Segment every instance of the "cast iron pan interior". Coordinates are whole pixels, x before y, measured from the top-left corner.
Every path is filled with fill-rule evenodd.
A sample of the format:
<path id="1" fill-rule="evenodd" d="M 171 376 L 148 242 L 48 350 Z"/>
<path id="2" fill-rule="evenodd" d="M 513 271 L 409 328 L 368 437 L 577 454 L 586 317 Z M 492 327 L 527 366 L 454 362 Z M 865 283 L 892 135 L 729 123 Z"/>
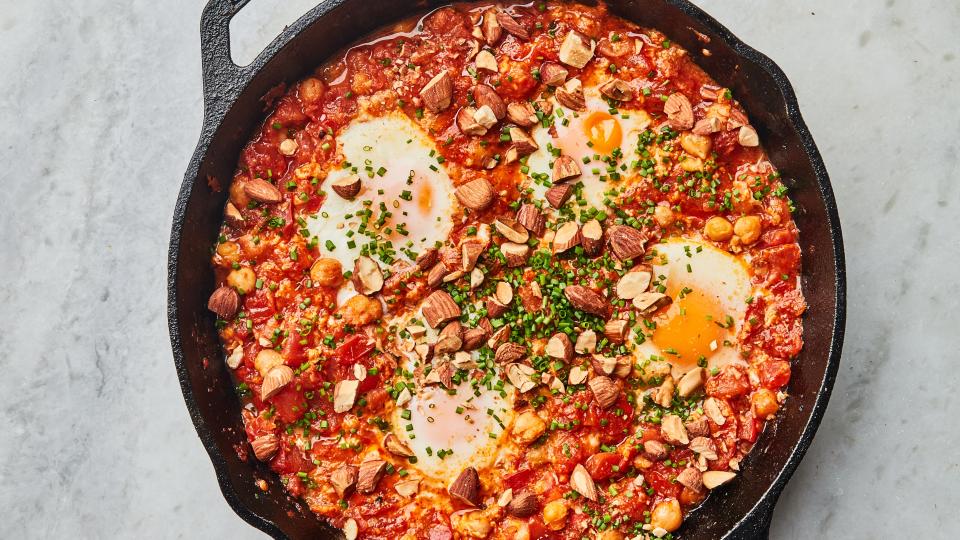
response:
<path id="1" fill-rule="evenodd" d="M 383 26 L 443 3 L 406 0 L 329 0 L 314 8 L 282 33 L 250 66 L 240 68 L 230 60 L 228 26 L 231 17 L 249 0 L 210 0 L 204 11 L 201 26 L 205 113 L 200 141 L 184 177 L 173 220 L 168 266 L 168 316 L 173 352 L 186 404 L 212 462 L 226 502 L 247 522 L 277 538 L 336 538 L 340 534 L 286 496 L 276 476 L 253 458 L 241 459 L 237 450 L 248 448 L 239 413 L 240 406 L 223 360 L 212 316 L 204 307 L 214 284 L 209 251 L 217 236 L 227 192 L 212 190 L 207 179 L 214 178 L 225 188 L 230 181 L 240 150 L 265 115 L 261 97 L 280 82 L 294 83 L 351 42 Z M 739 479 L 715 494 L 685 522 L 680 537 L 690 539 L 766 537 L 774 503 L 811 441 L 825 409 L 839 362 L 845 317 L 845 275 L 839 219 L 825 167 L 798 110 L 794 93 L 783 72 L 770 60 L 741 42 L 711 17 L 684 0 L 610 0 L 612 11 L 642 25 L 660 29 L 690 52 L 696 60 L 719 83 L 731 88 L 748 112 L 774 162 L 787 180 L 798 209 L 796 216 L 803 253 L 803 289 L 810 306 L 805 321 L 805 347 L 794 365 L 789 398 L 779 420 L 762 434 Z M 263 478 L 270 486 L 266 493 L 255 487 L 254 480 Z M 706 46 L 713 53 L 708 57 L 699 52 Z M 694 31 L 709 39 L 705 45 Z"/>

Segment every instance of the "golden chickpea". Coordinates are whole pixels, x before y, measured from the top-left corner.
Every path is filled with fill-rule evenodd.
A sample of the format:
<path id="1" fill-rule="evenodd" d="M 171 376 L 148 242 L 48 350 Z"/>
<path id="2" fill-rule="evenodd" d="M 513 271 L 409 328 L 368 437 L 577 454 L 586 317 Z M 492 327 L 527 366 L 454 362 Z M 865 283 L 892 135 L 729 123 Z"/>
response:
<path id="1" fill-rule="evenodd" d="M 733 234 L 733 227 L 728 220 L 720 216 L 714 216 L 707 220 L 704 227 L 704 234 L 711 240 L 720 242 L 729 240 Z"/>
<path id="2" fill-rule="evenodd" d="M 614 530 L 608 530 L 599 534 L 596 538 L 596 540 L 624 540 L 625 536 L 621 532 Z"/>
<path id="3" fill-rule="evenodd" d="M 516 419 L 512 428 L 511 433 L 515 441 L 521 444 L 530 444 L 541 436 L 546 429 L 546 424 L 533 410 L 527 410 L 519 415 Z"/>
<path id="4" fill-rule="evenodd" d="M 312 281 L 316 285 L 327 287 L 339 287 L 343 281 L 343 276 L 342 265 L 337 259 L 329 258 L 318 258 L 312 265 L 310 269 L 310 276 Z"/>
<path id="5" fill-rule="evenodd" d="M 241 294 L 245 294 L 254 290 L 256 283 L 256 276 L 253 270 L 248 267 L 241 267 L 230 272 L 227 276 L 226 280 L 228 285 L 238 290 Z"/>
<path id="6" fill-rule="evenodd" d="M 668 205 L 661 204 L 654 207 L 654 219 L 658 225 L 665 228 L 674 223 L 675 219 L 674 213 Z"/>
<path id="7" fill-rule="evenodd" d="M 232 263 L 239 260 L 240 247 L 236 242 L 228 241 L 219 244 L 216 249 L 217 254 L 225 261 Z"/>
<path id="8" fill-rule="evenodd" d="M 654 507 L 651 513 L 651 518 L 650 525 L 654 528 L 661 528 L 669 532 L 676 531 L 682 523 L 682 514 L 679 502 L 675 499 L 670 499 L 657 503 Z"/>
<path id="9" fill-rule="evenodd" d="M 695 157 L 690 156 L 686 156 L 680 160 L 680 165 L 683 170 L 687 172 L 696 172 L 704 170 L 704 163 L 702 159 Z"/>
<path id="10" fill-rule="evenodd" d="M 511 538 L 514 540 L 530 540 L 530 532 L 529 527 L 525 520 L 523 521 L 517 519 L 507 518 L 502 526 L 501 530 L 504 534 L 506 538 Z"/>
<path id="11" fill-rule="evenodd" d="M 272 368 L 285 363 L 280 353 L 272 349 L 265 349 L 258 352 L 254 360 L 255 369 L 264 377 Z"/>
<path id="12" fill-rule="evenodd" d="M 734 232 L 740 239 L 743 244 L 748 245 L 754 243 L 759 239 L 762 229 L 762 223 L 759 216 L 750 215 L 738 218 L 734 225 Z"/>
<path id="13" fill-rule="evenodd" d="M 356 295 L 347 300 L 339 310 L 342 315 L 342 319 L 345 323 L 357 326 L 362 326 L 375 321 L 381 318 L 383 313 L 380 301 L 363 295 Z"/>
<path id="14" fill-rule="evenodd" d="M 542 514 L 545 525 L 552 530 L 559 530 L 564 527 L 569 509 L 564 499 L 556 499 L 548 503 L 544 506 Z"/>
<path id="15" fill-rule="evenodd" d="M 311 77 L 306 79 L 300 84 L 299 91 L 299 96 L 303 102 L 312 103 L 322 98 L 326 90 L 324 83 L 316 78 Z"/>
<path id="16" fill-rule="evenodd" d="M 688 132 L 681 135 L 681 145 L 686 152 L 701 159 L 706 159 L 710 151 L 712 142 L 709 137 Z"/>
<path id="17" fill-rule="evenodd" d="M 765 388 L 761 388 L 752 395 L 750 400 L 755 414 L 758 418 L 765 418 L 776 413 L 779 408 L 779 404 L 776 398 L 776 394 L 772 391 Z"/>
<path id="18" fill-rule="evenodd" d="M 486 538 L 490 533 L 492 527 L 490 521 L 486 518 L 482 512 L 476 511 L 460 515 L 459 519 L 453 522 L 454 528 L 461 534 L 468 537 L 480 539 Z"/>

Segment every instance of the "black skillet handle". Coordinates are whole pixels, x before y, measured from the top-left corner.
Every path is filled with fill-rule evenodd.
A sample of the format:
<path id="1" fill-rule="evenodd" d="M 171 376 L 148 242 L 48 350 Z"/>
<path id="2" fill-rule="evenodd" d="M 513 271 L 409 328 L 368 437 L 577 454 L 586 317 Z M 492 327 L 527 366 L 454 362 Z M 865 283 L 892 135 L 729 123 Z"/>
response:
<path id="1" fill-rule="evenodd" d="M 232 19 L 250 0 L 209 0 L 204 8 L 201 19 L 201 51 L 204 101 L 207 114 L 216 109 L 216 104 L 232 101 L 241 87 L 241 81 L 247 73 L 247 69 L 236 65 L 231 58 L 229 24 Z"/>

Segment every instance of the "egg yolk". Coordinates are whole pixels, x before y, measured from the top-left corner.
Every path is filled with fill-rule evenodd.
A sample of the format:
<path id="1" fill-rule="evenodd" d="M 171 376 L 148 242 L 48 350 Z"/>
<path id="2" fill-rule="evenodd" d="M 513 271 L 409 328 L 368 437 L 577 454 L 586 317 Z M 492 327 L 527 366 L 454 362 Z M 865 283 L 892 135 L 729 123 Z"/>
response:
<path id="1" fill-rule="evenodd" d="M 725 331 L 717 324 L 726 322 L 722 310 L 716 300 L 701 292 L 696 291 L 685 292 L 680 299 L 682 286 L 668 287 L 667 294 L 675 300 L 657 322 L 657 327 L 652 336 L 653 341 L 669 359 L 689 368 L 695 367 L 700 357 L 709 357 L 712 353 L 710 343 L 716 341 L 718 346 L 722 344 Z"/>
<path id="2" fill-rule="evenodd" d="M 430 181 L 425 181 L 419 182 L 418 186 L 417 205 L 424 214 L 429 214 L 432 207 L 432 189 Z"/>
<path id="3" fill-rule="evenodd" d="M 612 115 L 604 111 L 594 111 L 587 116 L 583 123 L 584 132 L 591 144 L 591 148 L 600 154 L 606 155 L 611 153 L 615 149 L 620 147 L 622 139 L 622 132 L 620 124 Z"/>

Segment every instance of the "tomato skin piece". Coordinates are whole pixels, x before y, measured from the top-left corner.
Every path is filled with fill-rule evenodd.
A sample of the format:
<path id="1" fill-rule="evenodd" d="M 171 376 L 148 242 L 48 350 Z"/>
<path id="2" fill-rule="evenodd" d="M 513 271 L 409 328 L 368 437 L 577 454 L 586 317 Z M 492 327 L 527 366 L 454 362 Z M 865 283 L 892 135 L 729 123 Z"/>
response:
<path id="1" fill-rule="evenodd" d="M 621 458 L 618 454 L 610 452 L 601 452 L 588 457 L 584 465 L 591 477 L 596 481 L 600 481 L 605 480 L 613 476 L 620 471 L 615 471 L 613 467 L 619 467 L 622 471 L 621 462 Z"/>
<path id="2" fill-rule="evenodd" d="M 719 397 L 727 399 L 743 395 L 750 391 L 750 384 L 746 374 L 743 370 L 732 366 L 725 366 L 718 374 L 709 378 L 705 384 L 705 388 L 708 395 Z"/>
<path id="3" fill-rule="evenodd" d="M 298 472 L 305 472 L 313 469 L 313 464 L 303 459 L 298 448 L 281 444 L 280 449 L 271 462 L 271 468 L 276 472 L 280 474 L 292 474 Z"/>
<path id="4" fill-rule="evenodd" d="M 244 302 L 244 309 L 250 319 L 256 324 L 260 324 L 271 318 L 276 312 L 276 307 L 272 292 L 267 288 L 262 288 L 257 290 L 253 295 L 247 295 Z"/>
<path id="5" fill-rule="evenodd" d="M 767 388 L 773 390 L 777 390 L 784 387 L 789 381 L 791 374 L 791 368 L 790 363 L 782 360 L 771 360 L 764 361 L 759 367 L 759 375 L 762 385 Z"/>
<path id="6" fill-rule="evenodd" d="M 293 384 L 290 384 L 273 397 L 268 400 L 276 409 L 277 415 L 284 423 L 293 423 L 300 419 L 307 409 L 307 403 L 301 391 L 295 388 Z"/>
<path id="7" fill-rule="evenodd" d="M 655 490 L 654 499 L 678 498 L 681 490 L 681 486 L 670 481 L 671 476 L 675 476 L 676 472 L 664 466 L 662 462 L 658 462 L 642 473 L 646 483 Z"/>
<path id="8" fill-rule="evenodd" d="M 504 478 L 504 484 L 516 491 L 521 489 L 527 486 L 534 476 L 534 470 L 530 469 L 523 469 Z"/>

